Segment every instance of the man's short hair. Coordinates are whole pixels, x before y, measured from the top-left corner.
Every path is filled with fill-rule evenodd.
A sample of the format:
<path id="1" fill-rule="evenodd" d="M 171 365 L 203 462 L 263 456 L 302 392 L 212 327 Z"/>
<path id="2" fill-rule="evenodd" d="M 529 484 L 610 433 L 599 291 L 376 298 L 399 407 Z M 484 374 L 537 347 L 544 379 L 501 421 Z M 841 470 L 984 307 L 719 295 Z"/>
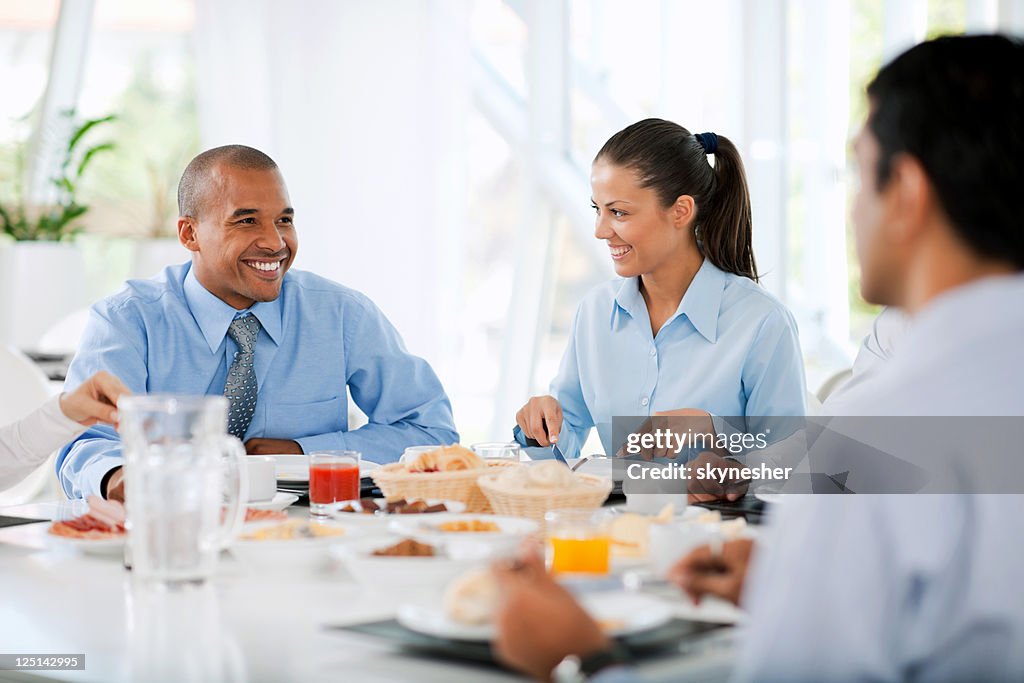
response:
<path id="1" fill-rule="evenodd" d="M 198 219 L 203 204 L 205 191 L 210 170 L 219 163 L 246 170 L 271 170 L 277 168 L 277 164 L 266 154 L 256 149 L 242 145 L 227 145 L 210 149 L 201 153 L 192 160 L 185 169 L 179 182 L 177 198 L 178 202 L 179 216 L 186 216 Z"/>
<path id="2" fill-rule="evenodd" d="M 883 67 L 867 89 L 873 108 L 868 124 L 881 149 L 876 174 L 879 188 L 889 182 L 894 154 L 906 153 L 919 160 L 935 189 L 937 198 L 957 234 L 980 256 L 1010 261 L 1019 269 L 1024 269 L 1024 220 L 1020 213 L 1020 195 L 1024 186 L 1024 44 L 1020 40 L 998 35 L 940 37 L 914 46 Z"/>

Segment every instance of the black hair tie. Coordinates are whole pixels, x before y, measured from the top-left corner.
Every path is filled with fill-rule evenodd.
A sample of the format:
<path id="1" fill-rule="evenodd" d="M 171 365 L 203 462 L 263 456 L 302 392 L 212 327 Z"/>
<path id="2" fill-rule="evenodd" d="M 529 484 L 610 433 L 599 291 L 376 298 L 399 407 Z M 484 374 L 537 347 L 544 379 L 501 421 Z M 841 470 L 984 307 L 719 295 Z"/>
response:
<path id="1" fill-rule="evenodd" d="M 701 145 L 706 155 L 707 154 L 715 154 L 718 147 L 718 136 L 712 132 L 706 132 L 695 135 L 696 141 Z"/>

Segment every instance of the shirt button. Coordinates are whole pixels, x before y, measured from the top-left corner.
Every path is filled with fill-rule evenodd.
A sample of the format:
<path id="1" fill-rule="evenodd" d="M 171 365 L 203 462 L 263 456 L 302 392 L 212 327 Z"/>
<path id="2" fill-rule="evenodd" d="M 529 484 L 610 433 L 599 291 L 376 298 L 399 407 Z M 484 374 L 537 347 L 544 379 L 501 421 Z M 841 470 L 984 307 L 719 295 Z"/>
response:
<path id="1" fill-rule="evenodd" d="M 643 397 L 640 402 L 642 406 L 646 406 L 649 404 L 649 400 L 647 397 Z"/>
<path id="2" fill-rule="evenodd" d="M 657 349 L 654 347 L 652 347 L 650 351 L 650 356 L 652 356 L 652 357 L 657 355 Z"/>

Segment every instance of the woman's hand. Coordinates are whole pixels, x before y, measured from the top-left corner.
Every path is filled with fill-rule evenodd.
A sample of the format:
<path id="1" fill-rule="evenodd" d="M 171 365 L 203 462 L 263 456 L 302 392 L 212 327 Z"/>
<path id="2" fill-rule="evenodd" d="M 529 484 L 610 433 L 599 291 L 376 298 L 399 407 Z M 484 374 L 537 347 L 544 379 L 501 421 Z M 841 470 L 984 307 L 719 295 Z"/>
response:
<path id="1" fill-rule="evenodd" d="M 84 426 L 91 426 L 100 422 L 116 424 L 118 420 L 116 405 L 120 396 L 132 394 L 117 377 L 101 370 L 89 378 L 73 392 L 64 394 L 60 398 L 60 408 L 68 418 Z"/>
<path id="2" fill-rule="evenodd" d="M 535 440 L 543 447 L 548 447 L 557 443 L 563 420 L 562 408 L 553 396 L 537 396 L 530 399 L 516 414 L 516 421 L 525 436 Z"/>

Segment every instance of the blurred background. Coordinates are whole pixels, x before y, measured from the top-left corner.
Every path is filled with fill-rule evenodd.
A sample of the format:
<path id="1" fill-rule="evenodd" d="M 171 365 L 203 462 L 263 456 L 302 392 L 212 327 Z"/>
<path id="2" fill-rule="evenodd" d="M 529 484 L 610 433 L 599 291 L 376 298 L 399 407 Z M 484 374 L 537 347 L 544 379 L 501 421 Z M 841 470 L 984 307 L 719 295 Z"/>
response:
<path id="1" fill-rule="evenodd" d="M 594 154 L 612 133 L 647 115 L 671 119 L 696 132 L 711 130 L 733 139 L 744 155 L 753 197 L 755 249 L 765 286 L 790 306 L 799 322 L 810 391 L 849 363 L 875 312 L 861 300 L 847 209 L 852 191 L 849 141 L 867 111 L 863 87 L 883 61 L 920 39 L 940 34 L 985 31 L 1024 32 L 1024 0 L 268 0 L 0 0 L 0 203 L 4 220 L 0 248 L 0 341 L 31 353 L 59 376 L 60 359 L 74 349 L 87 306 L 131 277 L 145 277 L 188 257 L 175 238 L 177 179 L 188 160 L 202 149 L 228 143 L 251 144 L 276 158 L 288 182 L 301 240 L 295 267 L 311 270 L 367 293 L 399 328 L 411 350 L 431 361 L 449 392 L 464 442 L 507 437 L 517 408 L 532 394 L 544 393 L 561 357 L 575 305 L 591 286 L 614 276 L 606 249 L 594 238 L 588 172 Z"/>

